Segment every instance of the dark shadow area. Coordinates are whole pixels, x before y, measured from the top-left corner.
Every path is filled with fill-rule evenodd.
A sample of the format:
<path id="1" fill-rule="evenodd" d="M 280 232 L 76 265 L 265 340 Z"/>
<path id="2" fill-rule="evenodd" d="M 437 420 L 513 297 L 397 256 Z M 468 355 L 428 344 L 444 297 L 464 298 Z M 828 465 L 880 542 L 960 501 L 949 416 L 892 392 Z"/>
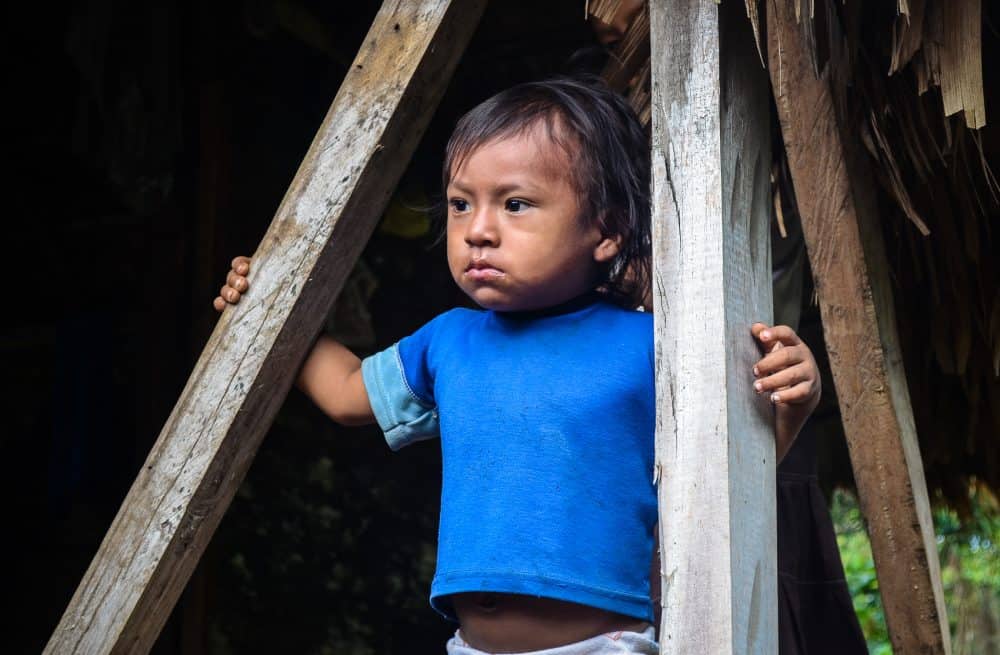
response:
<path id="1" fill-rule="evenodd" d="M 5 652 L 39 652 L 54 629 L 190 373 L 216 319 L 211 306 L 232 257 L 255 249 L 371 22 L 380 2 L 336 3 L 254 0 L 220 3 L 130 3 L 102 0 L 61 5 L 20 5 L 12 11 L 14 199 L 7 224 L 8 313 L 0 337 L 9 383 L 3 396 L 3 453 L 14 469 L 4 480 L 13 499 L 14 575 L 9 597 L 17 600 L 17 625 L 5 641 Z M 438 653 L 452 628 L 426 604 L 436 537 L 440 458 L 435 442 L 391 454 L 377 430 L 340 429 L 293 391 L 154 650 L 158 653 Z M 394 200 L 330 317 L 328 329 L 362 354 L 384 347 L 448 307 L 464 302 L 451 280 L 426 211 L 440 185 L 441 152 L 456 118 L 491 93 L 518 82 L 564 71 L 573 52 L 595 44 L 579 1 L 549 3 L 503 2 L 490 7 Z"/>

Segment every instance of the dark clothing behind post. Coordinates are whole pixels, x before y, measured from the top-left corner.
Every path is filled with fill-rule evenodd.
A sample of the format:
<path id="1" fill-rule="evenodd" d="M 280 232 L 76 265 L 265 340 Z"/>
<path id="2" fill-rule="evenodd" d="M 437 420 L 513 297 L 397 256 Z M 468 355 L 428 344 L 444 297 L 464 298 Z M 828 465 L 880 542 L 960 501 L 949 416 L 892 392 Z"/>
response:
<path id="1" fill-rule="evenodd" d="M 814 414 L 807 422 L 777 470 L 776 485 L 778 595 L 779 613 L 779 655 L 865 655 L 868 651 L 850 596 L 826 499 L 818 485 L 815 419 Z M 806 278 L 806 254 L 800 227 L 793 208 L 785 207 L 787 237 L 772 229 L 774 300 L 774 323 L 790 325 L 798 332 Z"/>
<path id="2" fill-rule="evenodd" d="M 867 648 L 849 593 L 831 519 L 825 497 L 819 487 L 816 471 L 816 436 L 809 421 L 778 468 L 776 488 L 777 497 L 778 557 L 779 655 L 838 655 L 867 654 Z"/>

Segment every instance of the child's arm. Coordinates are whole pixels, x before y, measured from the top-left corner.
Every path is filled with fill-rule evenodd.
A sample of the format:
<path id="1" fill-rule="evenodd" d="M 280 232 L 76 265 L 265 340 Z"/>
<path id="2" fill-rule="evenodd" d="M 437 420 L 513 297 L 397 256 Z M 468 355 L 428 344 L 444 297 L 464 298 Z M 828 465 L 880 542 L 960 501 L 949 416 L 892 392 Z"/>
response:
<path id="1" fill-rule="evenodd" d="M 321 336 L 314 345 L 297 377 L 296 384 L 320 409 L 338 423 L 351 426 L 372 424 L 375 420 L 362 377 L 361 360 L 342 345 L 326 336 Z M 229 304 L 236 304 L 249 288 L 247 278 L 250 268 L 250 259 L 246 257 L 236 257 L 219 296 L 214 299 L 213 306 L 220 312 Z"/>
<path id="2" fill-rule="evenodd" d="M 755 378 L 754 387 L 757 393 L 769 393 L 771 401 L 775 406 L 775 429 L 777 462 L 782 460 L 809 416 L 816 407 L 820 399 L 821 387 L 819 371 L 811 351 L 788 325 L 770 327 L 762 323 L 755 323 L 751 329 L 753 335 L 760 343 L 767 354 L 754 365 L 753 373 Z"/>

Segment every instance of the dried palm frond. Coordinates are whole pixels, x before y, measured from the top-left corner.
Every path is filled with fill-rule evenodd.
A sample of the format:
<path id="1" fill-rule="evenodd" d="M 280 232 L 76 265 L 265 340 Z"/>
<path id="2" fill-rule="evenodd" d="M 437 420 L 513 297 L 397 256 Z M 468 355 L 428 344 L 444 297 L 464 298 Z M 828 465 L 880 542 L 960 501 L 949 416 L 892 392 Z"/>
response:
<path id="1" fill-rule="evenodd" d="M 814 52 L 830 53 L 822 70 L 828 71 L 846 138 L 859 140 L 870 156 L 881 191 L 879 202 L 909 389 L 929 483 L 959 503 L 970 475 L 1000 488 L 1000 448 L 995 444 L 1000 425 L 1000 261 L 996 256 L 995 227 L 1000 220 L 1000 186 L 989 162 L 999 155 L 996 128 L 985 132 L 981 8 L 979 0 L 899 2 L 899 15 L 887 16 L 882 7 L 857 0 L 821 0 L 814 14 L 826 21 L 826 27 L 802 31 Z M 842 33 L 830 27 L 835 20 Z"/>

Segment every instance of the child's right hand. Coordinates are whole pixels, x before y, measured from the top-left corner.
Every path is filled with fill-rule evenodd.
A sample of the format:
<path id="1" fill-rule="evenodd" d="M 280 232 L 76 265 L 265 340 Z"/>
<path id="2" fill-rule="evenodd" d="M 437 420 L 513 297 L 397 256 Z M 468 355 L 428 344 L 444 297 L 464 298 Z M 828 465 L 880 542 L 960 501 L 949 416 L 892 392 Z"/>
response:
<path id="1" fill-rule="evenodd" d="M 231 269 L 227 276 L 226 281 L 220 291 L 220 295 L 213 300 L 213 306 L 217 311 L 222 312 L 228 304 L 235 304 L 239 302 L 241 295 L 247 291 L 249 287 L 246 276 L 249 274 L 251 258 L 243 256 L 238 256 L 231 262 Z"/>
<path id="2" fill-rule="evenodd" d="M 296 382 L 297 386 L 316 403 L 318 407 L 335 421 L 344 425 L 365 425 L 376 422 L 364 384 L 360 359 L 343 346 L 330 338 L 322 335 L 317 340 L 298 374 Z M 247 276 L 250 270 L 251 258 L 239 255 L 232 260 L 230 270 L 218 296 L 213 301 L 214 308 L 221 313 L 229 304 L 237 304 L 249 287 Z"/>

